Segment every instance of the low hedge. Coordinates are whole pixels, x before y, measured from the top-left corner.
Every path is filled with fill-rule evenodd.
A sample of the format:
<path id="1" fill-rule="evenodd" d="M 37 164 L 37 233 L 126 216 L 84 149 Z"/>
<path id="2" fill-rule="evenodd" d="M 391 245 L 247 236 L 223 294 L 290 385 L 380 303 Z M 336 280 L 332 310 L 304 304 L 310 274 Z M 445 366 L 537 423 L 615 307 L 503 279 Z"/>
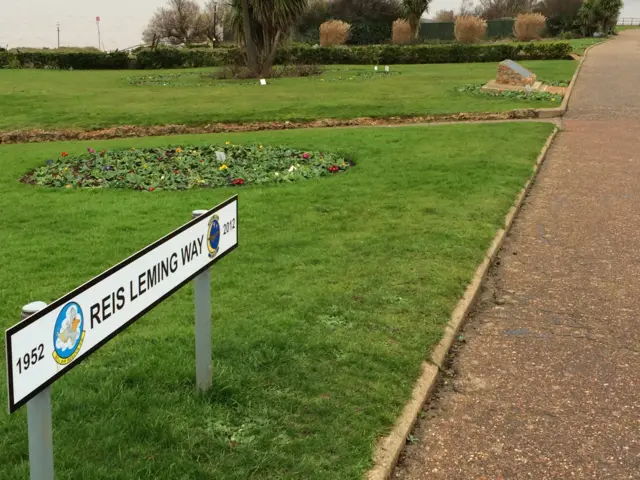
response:
<path id="1" fill-rule="evenodd" d="M 275 60 L 279 64 L 298 63 L 303 64 L 423 64 L 446 63 L 497 62 L 507 59 L 521 60 L 560 59 L 567 58 L 573 49 L 568 42 L 540 42 L 538 43 L 509 43 L 474 45 L 452 44 L 432 45 L 426 44 L 405 46 L 399 45 L 378 45 L 343 47 L 311 47 L 301 43 L 280 49 Z M 153 50 L 142 50 L 132 55 L 126 52 L 98 53 L 60 53 L 42 52 L 20 53 L 0 52 L 0 66 L 23 68 L 100 69 L 124 69 L 128 68 L 151 69 L 189 68 L 219 66 L 239 63 L 243 62 L 244 53 L 242 49 L 235 47 L 211 50 L 161 48 Z"/>
<path id="2" fill-rule="evenodd" d="M 131 59 L 128 52 L 115 51 L 107 53 L 101 52 L 59 52 L 43 51 L 11 52 L 5 51 L 0 53 L 0 66 L 5 66 L 21 68 L 48 68 L 71 69 L 128 69 Z"/>
<path id="3" fill-rule="evenodd" d="M 545 42 L 543 43 L 527 43 L 523 44 L 511 43 L 476 45 L 453 44 L 404 46 L 398 45 L 381 45 L 346 47 L 325 47 L 313 48 L 297 46 L 280 50 L 277 56 L 278 63 L 346 64 L 421 64 L 487 62 L 497 62 L 507 59 L 521 60 L 544 59 L 564 59 L 572 52 L 572 46 L 566 42 Z"/>

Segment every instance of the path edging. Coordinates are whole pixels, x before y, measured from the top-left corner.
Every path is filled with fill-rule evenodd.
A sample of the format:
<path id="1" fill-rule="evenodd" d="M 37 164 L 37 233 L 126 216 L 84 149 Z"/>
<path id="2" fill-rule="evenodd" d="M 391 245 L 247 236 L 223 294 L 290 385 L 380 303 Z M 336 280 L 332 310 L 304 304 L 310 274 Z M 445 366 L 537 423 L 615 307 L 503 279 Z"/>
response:
<path id="1" fill-rule="evenodd" d="M 584 53 L 566 91 L 561 104 L 560 107 L 550 108 L 545 108 L 535 109 L 537 118 L 544 119 L 559 117 L 564 116 L 568 109 L 568 104 L 579 74 L 587 55 L 591 49 L 604 43 L 610 39 L 608 38 L 586 48 Z"/>
<path id="2" fill-rule="evenodd" d="M 559 130 L 555 128 L 545 143 L 533 167 L 533 172 L 523 188 L 516 197 L 514 203 L 505 216 L 504 227 L 497 232 L 480 265 L 462 297 L 458 302 L 445 329 L 443 337 L 433 350 L 430 361 L 422 363 L 422 373 L 416 382 L 410 399 L 407 403 L 389 435 L 379 440 L 374 453 L 374 467 L 366 473 L 366 480 L 388 480 L 393 471 L 401 452 L 422 408 L 436 386 L 440 376 L 440 370 L 446 361 L 446 357 L 457 335 L 475 304 L 485 278 L 491 266 L 497 257 L 502 245 L 536 178 L 538 173 Z"/>

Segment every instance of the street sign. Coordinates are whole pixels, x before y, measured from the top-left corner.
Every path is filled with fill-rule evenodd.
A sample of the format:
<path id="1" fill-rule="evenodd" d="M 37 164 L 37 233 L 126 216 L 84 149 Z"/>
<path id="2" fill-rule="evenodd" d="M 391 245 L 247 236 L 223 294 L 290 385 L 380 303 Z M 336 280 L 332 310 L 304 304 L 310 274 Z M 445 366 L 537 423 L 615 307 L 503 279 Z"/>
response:
<path id="1" fill-rule="evenodd" d="M 127 327 L 176 291 L 186 283 L 207 271 L 211 265 L 225 256 L 238 246 L 238 200 L 235 196 L 210 210 L 201 212 L 191 221 L 74 290 L 6 331 L 7 370 L 9 393 L 9 412 L 13 412 Z"/>

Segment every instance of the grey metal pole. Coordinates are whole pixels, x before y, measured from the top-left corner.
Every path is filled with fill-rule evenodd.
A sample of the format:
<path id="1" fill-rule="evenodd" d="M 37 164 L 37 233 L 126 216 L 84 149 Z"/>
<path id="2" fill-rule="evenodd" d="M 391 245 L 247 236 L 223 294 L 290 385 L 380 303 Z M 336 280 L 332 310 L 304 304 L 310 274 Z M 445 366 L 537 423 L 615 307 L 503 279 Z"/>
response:
<path id="1" fill-rule="evenodd" d="M 212 353 L 211 337 L 212 333 L 211 316 L 211 303 L 210 268 L 194 278 L 195 327 L 196 351 L 196 383 L 198 388 L 203 391 L 208 390 L 212 385 L 212 367 L 211 363 Z M 196 210 L 192 212 L 192 217 L 196 218 L 206 213 L 206 210 Z"/>
<path id="2" fill-rule="evenodd" d="M 52 429 L 52 416 L 50 387 L 48 387 L 27 402 L 29 455 L 31 480 L 54 480 L 53 444 Z M 38 301 L 24 306 L 22 310 L 22 320 L 43 309 L 48 304 Z"/>

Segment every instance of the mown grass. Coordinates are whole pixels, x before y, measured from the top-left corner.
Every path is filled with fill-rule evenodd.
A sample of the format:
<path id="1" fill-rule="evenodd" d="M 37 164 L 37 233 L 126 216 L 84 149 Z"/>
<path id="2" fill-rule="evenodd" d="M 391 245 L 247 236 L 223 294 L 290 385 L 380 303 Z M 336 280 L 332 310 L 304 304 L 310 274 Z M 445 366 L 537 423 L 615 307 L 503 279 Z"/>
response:
<path id="1" fill-rule="evenodd" d="M 422 361 L 427 357 L 516 194 L 528 176 L 540 148 L 552 128 L 550 124 L 520 123 L 423 127 L 304 130 L 216 136 L 161 137 L 92 143 L 82 142 L 0 146 L 0 194 L 2 249 L 0 260 L 0 317 L 5 328 L 18 320 L 21 305 L 33 300 L 51 301 L 188 220 L 193 209 L 211 207 L 236 192 L 240 194 L 240 248 L 215 266 L 212 274 L 214 385 L 210 393 L 200 394 L 195 390 L 192 287 L 186 287 L 102 348 L 52 387 L 56 478 L 117 479 L 355 479 L 369 467 L 375 439 L 388 431 L 408 398 Z M 322 151 L 338 150 L 352 155 L 358 166 L 343 175 L 281 186 L 155 193 L 115 190 L 48 189 L 17 183 L 22 174 L 62 151 L 79 152 L 88 147 L 124 146 L 133 147 L 226 140 L 239 143 L 281 144 Z M 14 415 L 0 414 L 0 479 L 28 478 L 27 416 L 24 408 Z M 5 384 L 0 389 L 0 402 L 6 402 Z"/>
<path id="2" fill-rule="evenodd" d="M 591 37 L 587 38 L 574 39 L 568 41 L 573 45 L 573 52 L 579 55 L 584 55 L 585 50 L 589 47 L 595 44 L 600 43 L 607 40 L 607 38 L 598 38 Z"/>
<path id="3" fill-rule="evenodd" d="M 146 71 L 80 71 L 0 70 L 0 131 L 34 128 L 97 128 L 121 125 L 196 124 L 284 120 L 309 120 L 327 118 L 352 118 L 364 116 L 426 115 L 462 112 L 498 112 L 517 108 L 554 106 L 552 102 L 528 101 L 499 98 L 475 98 L 457 92 L 456 88 L 464 85 L 485 83 L 496 76 L 496 64 L 408 65 L 391 66 L 392 71 L 401 75 L 362 77 L 374 67 L 331 67 L 322 77 L 273 79 L 265 88 L 253 81 L 220 82 L 217 86 L 200 87 L 192 85 L 163 87 L 131 85 L 128 77 L 161 74 L 189 73 L 193 70 Z M 578 62 L 566 60 L 522 62 L 542 79 L 570 81 Z M 212 69 L 201 69 L 206 73 Z"/>

